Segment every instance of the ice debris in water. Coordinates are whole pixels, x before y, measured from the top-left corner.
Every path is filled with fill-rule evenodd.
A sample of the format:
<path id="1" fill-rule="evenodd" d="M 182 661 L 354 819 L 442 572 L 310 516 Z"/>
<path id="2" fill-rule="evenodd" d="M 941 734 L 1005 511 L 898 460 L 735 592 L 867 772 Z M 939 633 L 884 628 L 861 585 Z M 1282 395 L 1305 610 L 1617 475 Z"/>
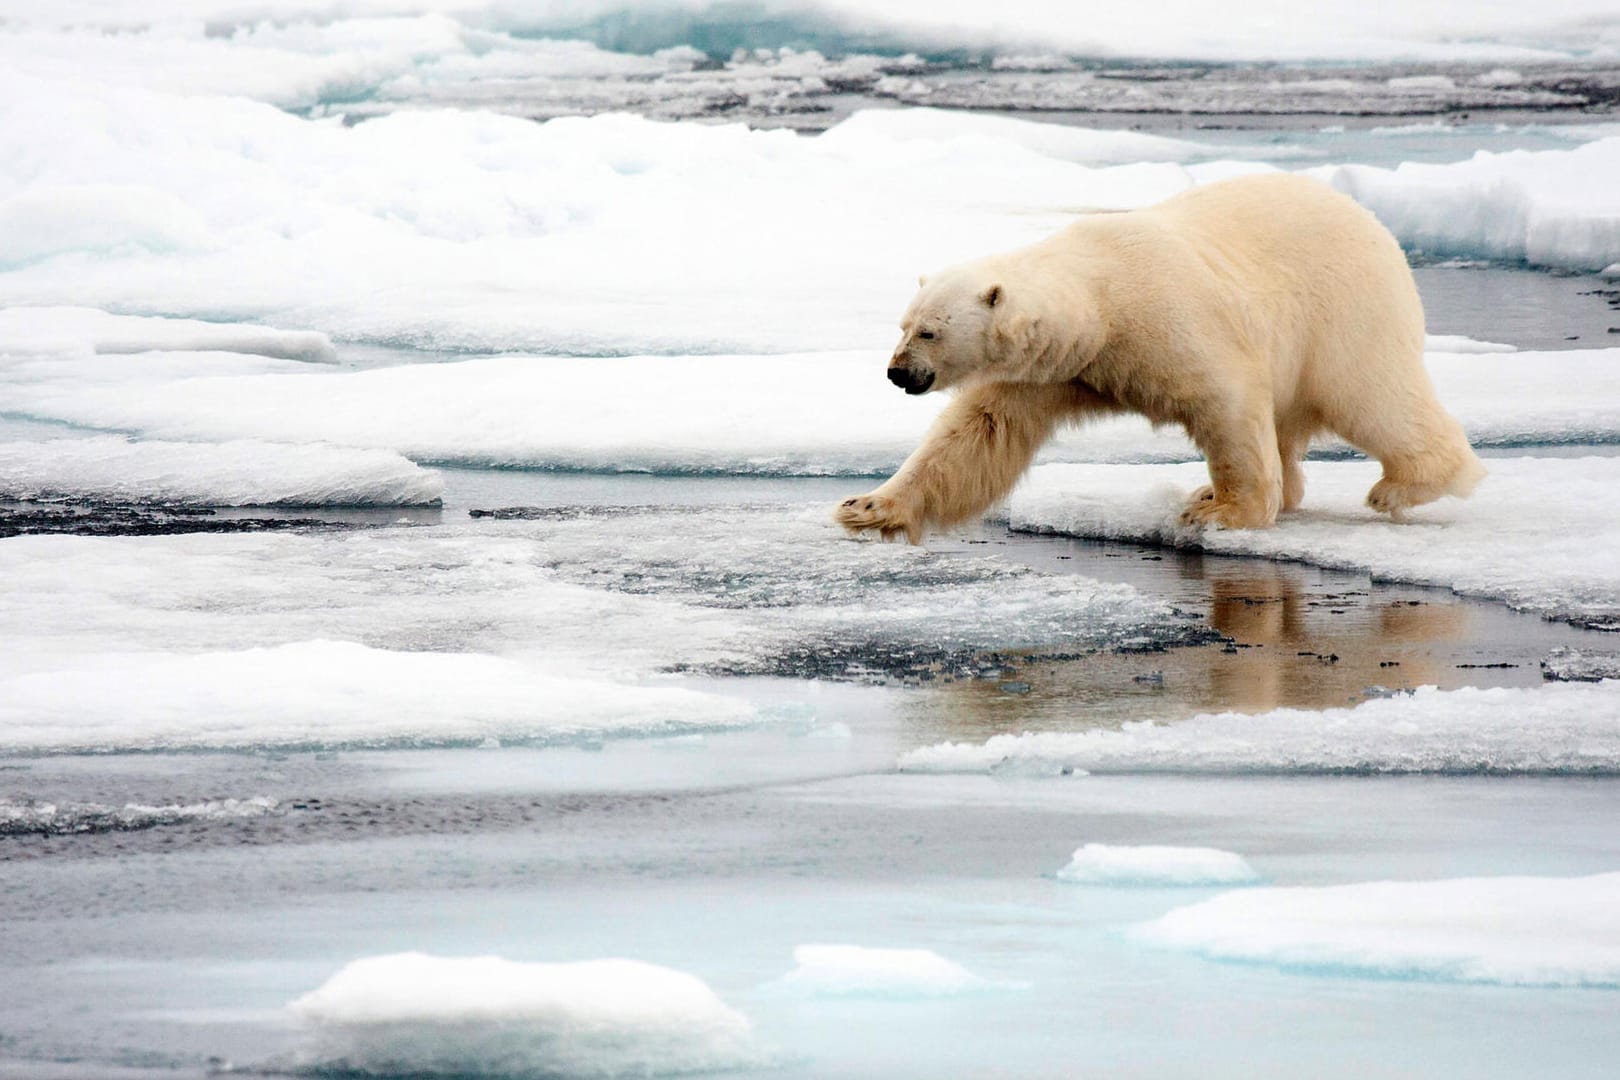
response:
<path id="1" fill-rule="evenodd" d="M 1620 988 L 1620 872 L 1580 877 L 1491 877 L 1405 882 L 1384 881 L 1319 887 L 1265 887 L 1231 892 L 1171 912 L 1132 931 L 1139 941 L 1190 951 L 1215 959 L 1271 964 L 1304 972 L 1528 986 Z"/>
<path id="2" fill-rule="evenodd" d="M 1075 852 L 1069 864 L 1056 872 L 1059 880 L 1078 884 L 1122 886 L 1213 886 L 1254 883 L 1260 877 L 1243 857 L 1234 853 L 1214 848 L 1147 845 L 1123 846 L 1088 843 Z"/>
<path id="3" fill-rule="evenodd" d="M 797 966 L 774 985 L 777 989 L 818 997 L 895 998 L 901 999 L 942 997 L 983 991 L 997 986 L 930 950 L 917 948 L 876 948 L 842 944 L 812 944 L 795 947 L 794 956 Z"/>
<path id="4" fill-rule="evenodd" d="M 136 830 L 195 821 L 222 821 L 254 818 L 277 812 L 279 801 L 266 795 L 242 799 L 232 798 L 183 804 L 148 805 L 132 803 L 119 807 L 90 803 L 69 805 L 25 800 L 0 799 L 0 834 L 46 834 L 53 835 Z"/>
<path id="5" fill-rule="evenodd" d="M 1540 664 L 1544 679 L 1552 681 L 1577 682 L 1596 682 L 1608 679 L 1620 679 L 1620 655 L 1612 653 L 1595 653 L 1563 646 L 1554 648 Z"/>
<path id="6" fill-rule="evenodd" d="M 640 1077 L 737 1068 L 761 1062 L 749 1019 L 725 1004 L 707 984 L 691 974 L 624 958 L 562 963 L 515 962 L 498 957 L 442 957 L 413 952 L 364 958 L 349 963 L 318 988 L 289 1003 L 288 1010 L 311 1036 L 304 1063 L 317 1073 L 465 1077 Z"/>

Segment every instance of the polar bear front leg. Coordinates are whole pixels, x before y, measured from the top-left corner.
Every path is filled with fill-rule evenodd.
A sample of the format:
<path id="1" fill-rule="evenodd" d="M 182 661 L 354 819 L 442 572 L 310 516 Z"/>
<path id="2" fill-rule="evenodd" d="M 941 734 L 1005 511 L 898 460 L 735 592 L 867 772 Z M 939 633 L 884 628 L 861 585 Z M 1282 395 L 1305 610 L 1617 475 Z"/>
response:
<path id="1" fill-rule="evenodd" d="M 988 382 L 962 389 L 941 414 L 922 442 L 892 478 L 870 493 L 845 500 L 835 511 L 835 520 L 851 532 L 877 531 L 885 540 L 903 535 L 915 545 L 929 528 L 954 525 L 980 514 L 1009 492 L 1060 421 L 1102 409 L 1102 403 L 1090 392 L 1074 385 Z"/>
<path id="2" fill-rule="evenodd" d="M 1269 393 L 1255 393 L 1237 403 L 1223 418 L 1216 419 L 1191 432 L 1207 459 L 1211 484 L 1196 491 L 1179 516 L 1183 524 L 1232 528 L 1264 528 L 1274 523 L 1284 499 L 1283 469 Z"/>

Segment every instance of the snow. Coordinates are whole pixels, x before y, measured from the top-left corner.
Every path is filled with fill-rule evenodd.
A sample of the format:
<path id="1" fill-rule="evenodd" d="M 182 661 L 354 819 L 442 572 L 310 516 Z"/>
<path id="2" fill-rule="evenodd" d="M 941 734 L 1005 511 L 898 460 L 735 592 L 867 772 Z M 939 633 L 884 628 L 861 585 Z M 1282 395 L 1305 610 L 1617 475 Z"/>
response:
<path id="1" fill-rule="evenodd" d="M 316 443 L 296 445 L 240 440 L 218 443 L 190 443 L 130 440 L 109 436 L 0 442 L 0 499 L 59 499 L 210 506 L 437 506 L 444 488 L 440 477 L 390 451 L 331 447 Z"/>
<path id="2" fill-rule="evenodd" d="M 995 986 L 931 950 L 916 948 L 877 948 L 852 945 L 821 944 L 796 946 L 794 953 L 796 967 L 775 984 L 781 990 L 814 997 L 892 999 L 938 998 L 985 991 Z"/>
<path id="3" fill-rule="evenodd" d="M 1088 843 L 1075 852 L 1069 864 L 1057 871 L 1058 880 L 1077 884 L 1136 887 L 1199 887 L 1250 884 L 1259 880 L 1259 876 L 1243 857 L 1234 853 L 1214 848 L 1149 845 L 1127 846 Z"/>
<path id="4" fill-rule="evenodd" d="M 109 653 L 80 655 L 68 666 L 0 677 L 0 748 L 13 753 L 171 749 L 474 743 L 486 738 L 550 742 L 619 735 L 661 734 L 738 725 L 756 720 L 753 708 L 737 700 L 677 687 L 630 686 L 549 673 L 515 660 L 479 654 L 406 652 L 373 649 L 351 642 L 316 640 L 267 648 L 182 654 Z"/>
<path id="5" fill-rule="evenodd" d="M 1552 684 L 1536 688 L 1468 688 L 1445 692 L 1426 686 L 1409 695 L 1375 698 L 1357 706 L 1317 711 L 1285 708 L 1254 714 L 1203 714 L 1179 723 L 1128 722 L 1120 729 L 997 735 L 980 744 L 948 742 L 907 752 L 898 762 L 902 769 L 920 772 L 1001 772 L 1055 775 L 1078 772 L 1259 773 L 1449 773 L 1620 774 L 1620 681 Z"/>
<path id="6" fill-rule="evenodd" d="M 1379 579 L 1451 588 L 1457 593 L 1500 600 L 1520 610 L 1599 627 L 1620 626 L 1620 519 L 1611 496 L 1620 482 L 1620 457 L 1494 458 L 1486 460 L 1488 475 L 1469 500 L 1446 499 L 1408 512 L 1405 520 L 1396 523 L 1363 506 L 1364 495 L 1381 473 L 1374 462 L 1305 462 L 1306 492 L 1303 506 L 1265 530 L 1199 530 L 1178 524 L 1179 507 L 1194 488 L 1208 482 L 1204 465 L 1049 465 L 1036 468 L 1008 502 L 1008 518 L 1014 530 L 1154 542 L 1188 549 L 1286 559 L 1366 572 Z"/>
<path id="7" fill-rule="evenodd" d="M 737 1068 L 759 1062 L 749 1019 L 727 1005 L 697 976 L 628 958 L 561 963 L 516 962 L 493 956 L 449 957 L 404 952 L 353 960 L 316 989 L 292 1001 L 286 1009 L 312 1036 L 306 1067 L 324 1072 L 460 1076 L 639 1077 Z"/>
<path id="8" fill-rule="evenodd" d="M 1135 930 L 1137 939 L 1165 947 L 1192 951 L 1212 959 L 1271 965 L 1298 972 L 1534 987 L 1620 988 L 1620 872 L 1580 877 L 1485 877 L 1427 881 L 1384 881 L 1320 887 L 1268 887 L 1233 892 L 1175 910 Z"/>

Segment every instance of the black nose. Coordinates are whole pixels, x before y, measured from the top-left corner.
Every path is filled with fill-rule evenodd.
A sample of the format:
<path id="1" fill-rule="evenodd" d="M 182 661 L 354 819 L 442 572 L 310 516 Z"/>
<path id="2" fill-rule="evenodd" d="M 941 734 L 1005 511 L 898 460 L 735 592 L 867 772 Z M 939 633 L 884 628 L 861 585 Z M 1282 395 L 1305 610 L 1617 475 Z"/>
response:
<path id="1" fill-rule="evenodd" d="M 935 377 L 933 371 L 927 371 L 919 375 L 908 367 L 892 366 L 886 371 L 889 380 L 908 394 L 916 395 L 926 392 L 932 385 Z"/>

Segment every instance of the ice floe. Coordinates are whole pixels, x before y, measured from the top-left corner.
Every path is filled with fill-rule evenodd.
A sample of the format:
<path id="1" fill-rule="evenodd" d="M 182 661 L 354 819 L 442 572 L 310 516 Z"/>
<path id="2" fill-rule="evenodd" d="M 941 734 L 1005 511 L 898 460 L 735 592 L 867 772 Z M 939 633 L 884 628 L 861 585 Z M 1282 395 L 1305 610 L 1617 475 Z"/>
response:
<path id="1" fill-rule="evenodd" d="M 304 1066 L 322 1072 L 367 1075 L 456 1076 L 641 1077 L 732 1069 L 762 1062 L 750 1022 L 695 975 L 627 958 L 559 963 L 528 963 L 493 957 L 451 957 L 403 953 L 354 960 L 286 1008 L 310 1036 Z"/>
<path id="2" fill-rule="evenodd" d="M 1200 887 L 1255 883 L 1261 878 L 1241 855 L 1215 848 L 1150 845 L 1125 846 L 1088 843 L 1076 851 L 1067 865 L 1057 871 L 1056 876 L 1061 881 L 1089 885 L 1150 887 L 1171 886 Z"/>
<path id="3" fill-rule="evenodd" d="M 1544 678 L 1555 681 L 1576 682 L 1595 682 L 1609 679 L 1620 680 L 1620 654 L 1613 653 L 1591 652 L 1561 646 L 1552 650 L 1540 663 Z"/>
<path id="4" fill-rule="evenodd" d="M 1223 960 L 1272 965 L 1307 973 L 1546 987 L 1620 988 L 1620 872 L 1580 877 L 1486 877 L 1428 881 L 1384 881 L 1320 887 L 1266 887 L 1233 892 L 1175 910 L 1133 931 L 1139 940 Z"/>
<path id="5" fill-rule="evenodd" d="M 1439 165 L 1406 163 L 1392 170 L 1363 165 L 1345 165 L 1315 172 L 1371 209 L 1409 248 L 1440 255 L 1459 255 L 1596 271 L 1613 262 L 1620 249 L 1620 198 L 1612 179 L 1620 170 L 1620 139 L 1607 138 L 1568 150 L 1481 152 L 1466 161 Z"/>
<path id="6" fill-rule="evenodd" d="M 877 948 L 852 945 L 820 944 L 799 946 L 794 949 L 795 968 L 773 985 L 775 989 L 814 997 L 900 999 L 946 997 L 994 989 L 997 984 L 984 980 L 935 952 L 918 948 Z"/>
<path id="7" fill-rule="evenodd" d="M 859 348 L 887 342 L 918 272 L 1039 238 L 1086 209 L 1140 207 L 1204 182 L 1267 166 L 1248 161 L 1211 161 L 1209 147 L 1130 132 L 1099 132 L 1001 117 L 930 111 L 861 112 L 820 137 L 726 125 L 658 122 L 618 112 L 543 122 L 479 111 L 406 109 L 356 124 L 294 116 L 246 98 L 186 95 L 8 70 L 0 78 L 0 139 L 32 149 L 0 162 L 0 302 L 275 322 L 308 327 L 337 339 L 461 351 L 526 351 L 573 355 L 758 352 Z M 1620 147 L 1612 135 L 1572 149 L 1500 154 L 1444 165 L 1321 167 L 1319 174 L 1367 202 L 1409 247 L 1570 267 L 1602 267 L 1620 258 L 1620 209 L 1607 192 Z"/>
<path id="8" fill-rule="evenodd" d="M 210 352 L 163 352 L 131 357 L 87 356 L 0 365 L 0 382 L 14 415 L 170 440 L 318 443 L 390 450 L 419 462 L 606 471 L 796 475 L 873 475 L 897 468 L 947 401 L 942 395 L 905 399 L 882 375 L 886 353 L 858 352 L 728 356 L 575 358 L 503 356 L 356 370 Z M 1620 349 L 1582 351 L 1505 353 L 1433 352 L 1427 362 L 1443 400 L 1480 446 L 1620 441 Z M 1042 461 L 1188 461 L 1200 455 L 1180 430 L 1156 430 L 1140 417 L 1120 417 L 1065 431 L 1044 451 Z M 1343 453 L 1344 445 L 1328 440 L 1322 448 Z"/>
<path id="9" fill-rule="evenodd" d="M 677 687 L 628 686 L 548 673 L 514 660 L 478 654 L 393 652 L 345 642 L 319 640 L 275 647 L 188 655 L 127 653 L 81 655 L 69 666 L 0 678 L 0 747 L 11 752 L 37 752 L 283 746 L 476 743 L 488 737 L 546 742 L 615 735 L 659 734 L 731 726 L 756 719 L 754 708 L 738 700 Z"/>
<path id="10" fill-rule="evenodd" d="M 440 477 L 391 451 L 334 447 L 315 443 L 297 445 L 241 440 L 218 443 L 193 443 L 131 440 L 110 436 L 0 442 L 0 499 L 55 499 L 210 506 L 426 506 L 438 505 L 444 487 Z"/>
<path id="11" fill-rule="evenodd" d="M 1050 465 L 1038 467 L 1008 502 L 1012 528 L 1085 537 L 1147 541 L 1206 551 L 1286 559 L 1367 572 L 1379 579 L 1447 587 L 1461 594 L 1502 600 L 1518 609 L 1598 627 L 1620 626 L 1620 515 L 1614 514 L 1612 494 L 1620 483 L 1620 457 L 1490 458 L 1487 477 L 1469 500 L 1448 499 L 1410 511 L 1407 520 L 1395 523 L 1363 506 L 1364 495 L 1381 473 L 1373 462 L 1307 462 L 1305 504 L 1266 530 L 1200 530 L 1181 526 L 1176 518 L 1186 495 L 1208 479 L 1204 465 Z"/>
<path id="12" fill-rule="evenodd" d="M 1374 699 L 1355 707 L 1316 711 L 1286 708 L 1255 714 L 1203 714 L 1179 723 L 1128 722 L 1121 729 L 1000 735 L 981 743 L 944 743 L 911 751 L 900 758 L 900 768 L 921 772 L 1005 772 L 1053 775 L 1078 772 L 1253 773 L 1501 773 L 1620 774 L 1620 681 L 1594 684 L 1551 684 L 1537 688 L 1468 688 L 1445 692 L 1426 686 L 1412 694 Z"/>

